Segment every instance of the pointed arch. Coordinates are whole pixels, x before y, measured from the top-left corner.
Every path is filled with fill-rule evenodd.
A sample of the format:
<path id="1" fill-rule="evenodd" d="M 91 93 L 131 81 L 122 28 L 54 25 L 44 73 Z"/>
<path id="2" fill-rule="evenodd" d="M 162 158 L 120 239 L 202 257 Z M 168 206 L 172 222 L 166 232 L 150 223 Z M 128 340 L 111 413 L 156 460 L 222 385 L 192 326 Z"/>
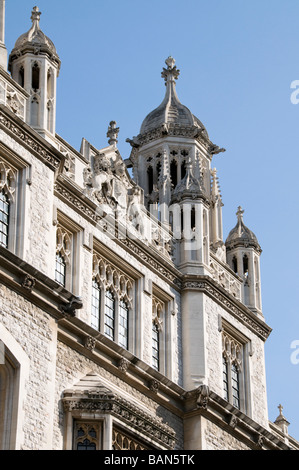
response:
<path id="1" fill-rule="evenodd" d="M 29 377 L 29 368 L 30 362 L 27 355 L 19 344 L 7 329 L 0 323 L 0 345 L 5 348 L 4 361 L 0 365 L 0 450 L 21 450 L 24 438 L 23 429 L 24 415 L 23 402 L 26 396 L 26 389 L 25 385 Z M 6 410 L 3 414 L 1 407 Z"/>

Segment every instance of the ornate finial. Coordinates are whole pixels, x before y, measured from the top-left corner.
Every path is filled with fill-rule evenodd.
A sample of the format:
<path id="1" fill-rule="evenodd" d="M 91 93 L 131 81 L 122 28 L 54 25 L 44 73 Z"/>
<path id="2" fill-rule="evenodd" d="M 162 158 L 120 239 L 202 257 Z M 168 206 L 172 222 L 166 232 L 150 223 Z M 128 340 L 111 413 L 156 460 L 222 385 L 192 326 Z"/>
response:
<path id="1" fill-rule="evenodd" d="M 43 14 L 38 10 L 40 9 L 36 6 L 34 7 L 33 8 L 31 18 L 32 22 L 33 22 L 37 21 L 35 22 L 39 23 L 41 14 Z"/>
<path id="2" fill-rule="evenodd" d="M 236 214 L 238 218 L 238 221 L 242 221 L 243 219 L 244 209 L 243 211 L 241 205 L 240 207 L 239 205 L 238 210 Z"/>
<path id="3" fill-rule="evenodd" d="M 285 435 L 289 434 L 288 433 L 288 427 L 290 424 L 282 413 L 283 407 L 281 404 L 278 407 L 279 411 L 279 415 L 274 422 L 274 424 L 278 425 L 281 428 Z"/>
<path id="4" fill-rule="evenodd" d="M 109 138 L 108 142 L 110 145 L 117 144 L 118 140 L 117 140 L 118 138 L 119 128 L 116 127 L 116 123 L 115 121 L 111 121 L 108 128 L 107 137 Z"/>
<path id="5" fill-rule="evenodd" d="M 180 72 L 175 65 L 175 59 L 170 56 L 165 60 L 166 66 L 167 64 L 167 69 L 163 68 L 163 70 L 161 74 L 162 78 L 165 80 L 166 84 L 170 81 L 175 82 L 173 81 L 177 80 L 180 73 Z"/>

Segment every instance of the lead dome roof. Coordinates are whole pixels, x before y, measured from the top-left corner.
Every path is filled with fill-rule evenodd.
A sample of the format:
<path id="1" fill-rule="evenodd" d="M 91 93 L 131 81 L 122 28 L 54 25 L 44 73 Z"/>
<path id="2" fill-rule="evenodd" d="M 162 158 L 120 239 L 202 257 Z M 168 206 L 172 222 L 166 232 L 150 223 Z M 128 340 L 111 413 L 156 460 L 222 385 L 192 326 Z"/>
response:
<path id="1" fill-rule="evenodd" d="M 26 52 L 32 52 L 35 54 L 41 52 L 45 52 L 49 54 L 60 66 L 60 60 L 56 48 L 54 44 L 50 38 L 44 34 L 39 25 L 41 13 L 36 5 L 32 11 L 31 19 L 32 21 L 32 25 L 30 29 L 25 33 L 20 36 L 17 40 L 13 49 L 10 56 L 10 63 L 14 57 Z"/>
<path id="2" fill-rule="evenodd" d="M 180 72 L 175 65 L 175 60 L 170 56 L 165 62 L 168 68 L 163 68 L 161 76 L 165 79 L 166 91 L 164 99 L 160 105 L 146 116 L 142 123 L 140 130 L 140 134 L 145 134 L 164 125 L 171 124 L 183 127 L 197 127 L 208 137 L 207 131 L 201 121 L 195 116 L 192 113 L 187 107 L 180 102 L 176 92 L 175 84 Z"/>
<path id="3" fill-rule="evenodd" d="M 225 243 L 227 249 L 232 249 L 238 246 L 248 247 L 252 247 L 256 249 L 256 250 L 260 252 L 261 248 L 258 242 L 256 235 L 244 224 L 243 220 L 243 216 L 244 210 L 239 206 L 238 210 L 236 214 L 238 218 L 236 226 L 230 231 Z"/>

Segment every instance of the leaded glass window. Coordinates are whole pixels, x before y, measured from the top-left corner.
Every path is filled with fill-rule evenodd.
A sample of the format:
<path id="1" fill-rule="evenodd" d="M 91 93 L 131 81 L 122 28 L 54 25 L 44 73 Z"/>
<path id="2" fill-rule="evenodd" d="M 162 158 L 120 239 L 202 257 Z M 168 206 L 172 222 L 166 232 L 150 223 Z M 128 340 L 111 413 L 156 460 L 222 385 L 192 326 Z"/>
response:
<path id="1" fill-rule="evenodd" d="M 9 201 L 7 195 L 3 192 L 5 191 L 1 191 L 0 194 L 0 245 L 6 248 L 8 247 L 8 239 L 9 219 Z"/>
<path id="2" fill-rule="evenodd" d="M 74 432 L 74 450 L 82 450 L 84 451 L 89 450 L 99 450 L 100 425 L 97 422 L 93 423 L 80 422 L 76 422 Z"/>
<path id="3" fill-rule="evenodd" d="M 119 344 L 126 349 L 128 349 L 128 324 L 129 310 L 126 303 L 124 301 L 120 301 L 119 306 Z"/>
<path id="4" fill-rule="evenodd" d="M 153 321 L 152 328 L 152 367 L 157 370 L 159 370 L 159 330 L 157 324 L 154 322 Z"/>
<path id="5" fill-rule="evenodd" d="M 224 399 L 227 400 L 228 400 L 229 396 L 228 389 L 228 365 L 226 360 L 224 356 L 223 358 L 223 387 Z"/>
<path id="6" fill-rule="evenodd" d="M 99 331 L 100 327 L 100 314 L 101 296 L 101 292 L 99 284 L 95 279 L 93 279 L 92 286 L 92 299 L 91 320 L 91 326 Z"/>
<path id="7" fill-rule="evenodd" d="M 55 280 L 61 285 L 65 287 L 66 269 L 66 264 L 64 258 L 61 253 L 62 252 L 56 253 L 55 277 Z"/>
<path id="8" fill-rule="evenodd" d="M 244 345 L 232 336 L 226 332 L 222 333 L 223 354 L 222 358 L 223 364 L 223 397 L 236 408 L 241 409 L 241 406 L 246 407 L 245 399 L 244 378 L 243 373 L 244 375 L 244 360 L 243 356 L 244 352 Z"/>
<path id="9" fill-rule="evenodd" d="M 107 290 L 105 294 L 105 304 L 104 325 L 104 331 L 105 335 L 114 340 L 115 324 L 115 301 L 113 293 L 109 290 Z"/>
<path id="10" fill-rule="evenodd" d="M 240 408 L 240 402 L 239 385 L 240 387 L 239 380 L 239 375 L 238 370 L 235 364 L 232 364 L 231 371 L 232 392 L 233 405 L 238 408 Z"/>

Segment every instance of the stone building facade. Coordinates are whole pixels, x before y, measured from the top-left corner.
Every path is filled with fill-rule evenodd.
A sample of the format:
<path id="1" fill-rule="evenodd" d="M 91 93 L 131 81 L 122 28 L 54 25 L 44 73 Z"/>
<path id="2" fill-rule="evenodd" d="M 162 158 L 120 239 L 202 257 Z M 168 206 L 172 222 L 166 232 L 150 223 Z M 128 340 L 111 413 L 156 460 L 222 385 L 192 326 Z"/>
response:
<path id="1" fill-rule="evenodd" d="M 132 154 L 124 161 L 117 147 L 119 128 L 111 121 L 107 130 L 108 146 L 99 150 L 84 138 L 79 152 L 55 132 L 56 90 L 60 61 L 55 45 L 40 29 L 40 9 L 33 7 L 30 30 L 18 38 L 8 58 L 4 40 L 5 1 L 1 0 L 0 70 L 0 436 L 0 449 L 27 450 L 134 450 L 299 449 L 299 444 L 287 432 L 288 423 L 281 412 L 275 424 L 268 421 L 264 352 L 264 345 L 271 331 L 262 314 L 260 274 L 260 248 L 257 238 L 244 224 L 242 208 L 238 208 L 236 225 L 224 242 L 222 230 L 222 202 L 216 171 L 212 166 L 213 155 L 224 150 L 211 142 L 204 126 L 178 99 L 175 86 L 180 73 L 172 56 L 167 59 L 162 74 L 167 89 L 162 104 L 144 119 L 138 135 L 129 140 Z"/>

